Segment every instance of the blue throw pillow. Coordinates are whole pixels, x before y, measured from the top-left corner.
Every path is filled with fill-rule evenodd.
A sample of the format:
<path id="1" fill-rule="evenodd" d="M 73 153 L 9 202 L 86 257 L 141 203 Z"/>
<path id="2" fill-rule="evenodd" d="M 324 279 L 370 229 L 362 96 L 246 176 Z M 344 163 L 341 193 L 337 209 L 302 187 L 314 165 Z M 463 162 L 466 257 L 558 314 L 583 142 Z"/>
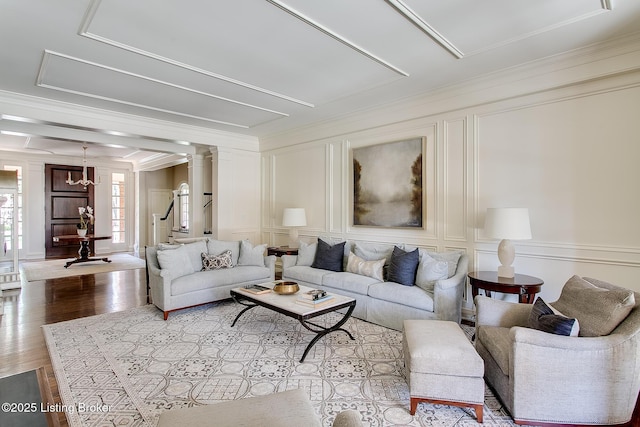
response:
<path id="1" fill-rule="evenodd" d="M 572 336 L 572 330 L 577 320 L 573 318 L 569 318 L 555 313 L 539 296 L 533 306 L 528 321 L 528 327 L 552 334 L 567 336 Z"/>
<path id="2" fill-rule="evenodd" d="M 321 269 L 339 272 L 343 271 L 343 262 L 345 242 L 343 242 L 333 245 L 331 245 L 320 239 L 318 239 L 318 245 L 316 251 L 314 260 L 311 267 Z"/>
<path id="3" fill-rule="evenodd" d="M 388 281 L 399 283 L 408 286 L 413 286 L 415 282 L 417 269 L 419 262 L 419 252 L 417 248 L 411 252 L 407 252 L 395 246 L 393 251 L 388 269 Z"/>

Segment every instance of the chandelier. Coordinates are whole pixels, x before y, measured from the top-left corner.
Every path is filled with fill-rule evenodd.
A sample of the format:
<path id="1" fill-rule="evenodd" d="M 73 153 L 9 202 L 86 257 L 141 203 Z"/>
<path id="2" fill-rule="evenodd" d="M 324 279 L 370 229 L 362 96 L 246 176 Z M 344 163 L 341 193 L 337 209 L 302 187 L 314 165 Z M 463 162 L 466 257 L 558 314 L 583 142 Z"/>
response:
<path id="1" fill-rule="evenodd" d="M 75 182 L 71 180 L 71 172 L 68 172 L 68 177 L 65 182 L 70 185 L 82 185 L 86 189 L 88 185 L 95 185 L 100 184 L 100 177 L 97 183 L 95 183 L 91 180 L 88 179 L 87 170 L 86 151 L 87 147 L 85 143 L 83 146 L 83 164 L 82 179 Z"/>

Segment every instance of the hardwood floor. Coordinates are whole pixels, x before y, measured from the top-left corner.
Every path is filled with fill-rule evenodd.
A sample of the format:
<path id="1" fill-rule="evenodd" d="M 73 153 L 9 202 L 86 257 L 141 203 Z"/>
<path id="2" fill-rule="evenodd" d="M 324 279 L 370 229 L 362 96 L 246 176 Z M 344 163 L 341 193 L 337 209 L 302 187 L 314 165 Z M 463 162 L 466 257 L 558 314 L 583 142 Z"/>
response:
<path id="1" fill-rule="evenodd" d="M 61 403 L 56 382 L 41 326 L 48 324 L 105 313 L 120 311 L 146 304 L 146 282 L 144 269 L 137 269 L 31 282 L 23 281 L 23 289 L 12 291 L 4 291 L 4 315 L 0 315 L 0 378 L 44 366 L 51 388 L 55 403 Z M 62 412 L 57 415 L 61 426 L 67 426 L 67 420 Z"/>
<path id="2" fill-rule="evenodd" d="M 55 403 L 61 404 L 56 382 L 41 326 L 48 324 L 105 313 L 121 311 L 146 304 L 146 281 L 144 269 L 137 269 L 32 282 L 24 282 L 21 290 L 4 292 L 4 315 L 0 315 L 0 378 L 44 366 L 46 371 Z M 640 398 L 630 426 L 640 427 Z M 59 413 L 58 417 L 61 426 L 67 427 L 67 421 L 64 413 Z"/>

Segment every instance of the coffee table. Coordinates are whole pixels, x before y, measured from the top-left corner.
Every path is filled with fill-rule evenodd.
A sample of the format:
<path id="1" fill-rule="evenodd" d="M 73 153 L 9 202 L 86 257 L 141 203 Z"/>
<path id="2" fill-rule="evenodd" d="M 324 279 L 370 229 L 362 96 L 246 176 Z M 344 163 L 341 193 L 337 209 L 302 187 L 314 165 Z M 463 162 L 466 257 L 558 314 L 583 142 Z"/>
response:
<path id="1" fill-rule="evenodd" d="M 230 293 L 232 298 L 238 303 L 246 307 L 237 315 L 232 324 L 232 328 L 241 316 L 247 311 L 255 307 L 260 306 L 296 319 L 308 330 L 316 334 L 316 335 L 307 346 L 300 360 L 301 364 L 310 350 L 318 340 L 329 333 L 337 331 L 343 331 L 353 340 L 355 339 L 350 332 L 341 328 L 351 315 L 356 305 L 356 299 L 331 293 L 333 297 L 332 302 L 317 308 L 309 307 L 296 303 L 299 294 L 312 289 L 301 285 L 298 294 L 280 295 L 274 292 L 263 294 L 253 294 L 240 287 L 232 289 Z M 314 323 L 309 320 L 344 308 L 348 309 L 340 320 L 332 326 L 326 327 Z M 269 282 L 260 284 L 273 289 L 274 283 Z"/>

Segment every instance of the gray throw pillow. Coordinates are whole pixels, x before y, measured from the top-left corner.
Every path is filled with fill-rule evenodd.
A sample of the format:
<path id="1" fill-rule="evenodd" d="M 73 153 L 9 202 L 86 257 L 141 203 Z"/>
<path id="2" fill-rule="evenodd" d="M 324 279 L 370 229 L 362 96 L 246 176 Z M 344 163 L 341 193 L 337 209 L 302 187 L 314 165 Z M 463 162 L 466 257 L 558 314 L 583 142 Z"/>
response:
<path id="1" fill-rule="evenodd" d="M 207 240 L 207 250 L 208 254 L 214 255 L 218 255 L 227 250 L 231 251 L 232 262 L 234 266 L 238 263 L 240 242 L 238 241 L 233 241 L 213 240 Z"/>
<path id="2" fill-rule="evenodd" d="M 162 250 L 157 251 L 157 256 L 158 262 L 162 270 L 160 274 L 164 277 L 175 278 L 194 273 L 195 271 L 189 258 L 189 254 L 183 244 L 181 246 L 174 249 Z"/>
<path id="3" fill-rule="evenodd" d="M 597 286 L 575 275 L 565 283 L 558 301 L 551 304 L 554 308 L 569 317 L 575 317 L 580 322 L 580 336 L 591 337 L 608 335 L 626 318 L 635 305 L 635 299 L 633 291 L 623 288 L 610 285 L 608 289 Z"/>
<path id="4" fill-rule="evenodd" d="M 308 244 L 301 241 L 300 244 L 296 261 L 296 265 L 301 266 L 311 266 L 313 263 L 317 249 L 318 243 Z"/>
<path id="5" fill-rule="evenodd" d="M 546 304 L 542 298 L 538 297 L 533 305 L 531 312 L 528 319 L 528 327 L 552 334 L 567 336 L 578 336 L 577 319 L 569 318 L 555 312 L 551 307 Z"/>
<path id="6" fill-rule="evenodd" d="M 339 272 L 343 271 L 343 262 L 345 241 L 334 245 L 329 244 L 323 240 L 319 239 L 315 257 L 311 267 L 326 270 Z"/>
<path id="7" fill-rule="evenodd" d="M 410 252 L 406 252 L 398 247 L 394 247 L 390 262 L 388 269 L 388 281 L 399 283 L 406 286 L 413 286 L 415 282 L 417 269 L 419 261 L 419 252 L 417 248 Z"/>
<path id="8" fill-rule="evenodd" d="M 238 265 L 249 266 L 265 266 L 264 261 L 264 255 L 266 248 L 267 244 L 262 244 L 254 247 L 252 243 L 248 240 L 244 240 L 240 242 L 240 249 L 238 261 Z"/>
<path id="9" fill-rule="evenodd" d="M 448 273 L 449 267 L 447 262 L 434 259 L 425 253 L 421 253 L 417 270 L 415 284 L 426 291 L 433 291 L 434 287 L 436 281 L 446 279 L 449 277 Z"/>

